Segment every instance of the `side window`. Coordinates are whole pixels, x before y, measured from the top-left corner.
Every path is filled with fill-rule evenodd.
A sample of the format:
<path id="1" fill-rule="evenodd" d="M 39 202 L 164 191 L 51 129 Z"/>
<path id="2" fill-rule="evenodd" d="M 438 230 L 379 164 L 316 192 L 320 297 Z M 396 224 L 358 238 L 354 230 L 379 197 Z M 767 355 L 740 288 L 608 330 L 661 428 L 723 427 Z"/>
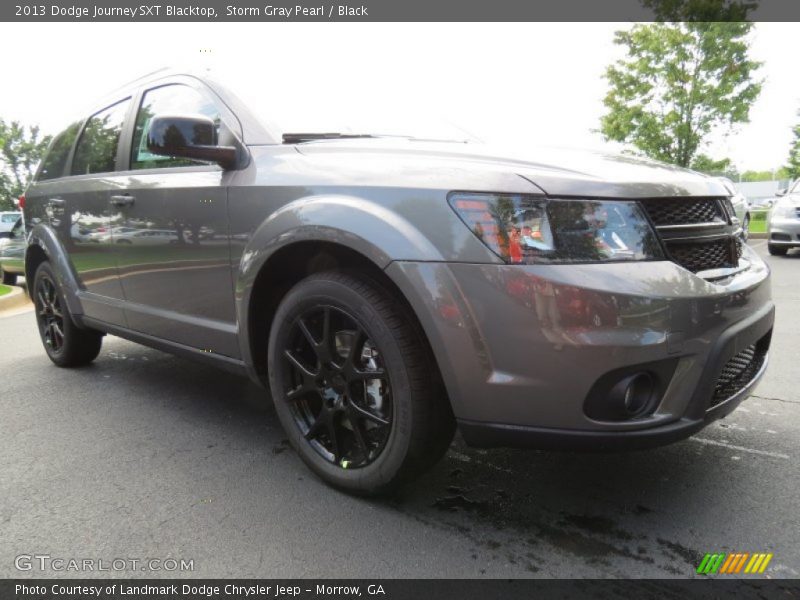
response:
<path id="1" fill-rule="evenodd" d="M 80 123 L 75 122 L 57 136 L 52 143 L 43 161 L 38 177 L 39 180 L 45 180 L 57 178 L 64 175 L 64 171 L 69 154 L 79 131 Z"/>
<path id="2" fill-rule="evenodd" d="M 75 175 L 110 172 L 114 171 L 120 137 L 130 100 L 129 99 L 118 103 L 95 114 L 87 122 L 76 148 L 71 173 Z"/>
<path id="3" fill-rule="evenodd" d="M 132 146 L 131 169 L 142 169 L 161 168 L 207 164 L 201 161 L 157 155 L 150 153 L 147 149 L 147 136 L 151 119 L 157 115 L 201 115 L 213 119 L 219 132 L 221 116 L 219 111 L 213 103 L 196 90 L 185 85 L 173 84 L 148 90 L 145 94 L 137 115 Z"/>

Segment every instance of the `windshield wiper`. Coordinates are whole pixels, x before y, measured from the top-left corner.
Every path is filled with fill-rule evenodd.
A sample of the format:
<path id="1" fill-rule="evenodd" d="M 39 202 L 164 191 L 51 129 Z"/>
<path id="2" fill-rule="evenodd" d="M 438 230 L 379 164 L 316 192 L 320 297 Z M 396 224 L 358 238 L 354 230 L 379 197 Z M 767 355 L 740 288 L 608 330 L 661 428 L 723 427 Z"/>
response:
<path id="1" fill-rule="evenodd" d="M 295 144 L 309 141 L 333 139 L 375 138 L 377 136 L 370 134 L 349 134 L 332 132 L 330 133 L 283 133 L 282 138 L 284 144 Z"/>

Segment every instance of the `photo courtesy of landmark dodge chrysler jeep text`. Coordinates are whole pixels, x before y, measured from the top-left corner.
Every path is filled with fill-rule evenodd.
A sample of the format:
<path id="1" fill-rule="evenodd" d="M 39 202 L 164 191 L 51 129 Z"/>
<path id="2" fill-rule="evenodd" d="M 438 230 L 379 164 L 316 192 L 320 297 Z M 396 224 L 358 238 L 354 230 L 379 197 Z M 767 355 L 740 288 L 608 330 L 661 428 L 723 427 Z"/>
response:
<path id="1" fill-rule="evenodd" d="M 21 204 L 28 236 L 25 270 L 45 351 L 56 366 L 77 367 L 96 359 L 106 332 L 242 373 L 268 388 L 292 446 L 312 470 L 329 483 L 354 492 L 378 493 L 414 477 L 443 455 L 457 427 L 470 445 L 597 450 L 649 447 L 681 440 L 734 409 L 753 389 L 765 371 L 774 315 L 767 265 L 746 245 L 725 187 L 718 180 L 659 163 L 631 158 L 551 150 L 511 155 L 476 144 L 396 136 L 280 128 L 254 116 L 257 108 L 205 77 L 157 73 L 111 95 L 56 136 Z"/>

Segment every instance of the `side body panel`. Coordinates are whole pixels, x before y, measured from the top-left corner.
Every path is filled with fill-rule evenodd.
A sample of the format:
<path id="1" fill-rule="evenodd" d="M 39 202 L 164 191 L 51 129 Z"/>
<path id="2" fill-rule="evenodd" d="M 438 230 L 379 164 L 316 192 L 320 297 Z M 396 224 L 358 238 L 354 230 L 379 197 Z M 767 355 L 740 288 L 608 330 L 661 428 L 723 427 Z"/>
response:
<path id="1" fill-rule="evenodd" d="M 125 301 L 125 312 L 129 329 L 237 359 L 239 351 L 230 268 L 226 179 L 230 176 L 217 167 L 189 167 L 177 169 L 156 169 L 116 174 L 115 184 L 133 199 L 131 204 L 119 209 L 119 219 L 126 231 L 115 238 L 115 249 Z"/>

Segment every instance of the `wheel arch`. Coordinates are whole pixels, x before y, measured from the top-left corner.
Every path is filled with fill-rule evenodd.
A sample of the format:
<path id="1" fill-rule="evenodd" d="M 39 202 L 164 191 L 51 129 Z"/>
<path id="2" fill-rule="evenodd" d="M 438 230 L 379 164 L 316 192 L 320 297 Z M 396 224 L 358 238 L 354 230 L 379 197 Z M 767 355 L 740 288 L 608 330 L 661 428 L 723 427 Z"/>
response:
<path id="1" fill-rule="evenodd" d="M 77 295 L 79 287 L 66 251 L 53 231 L 49 228 L 41 224 L 36 224 L 28 236 L 28 244 L 25 254 L 25 275 L 27 283 L 28 293 L 32 295 L 34 276 L 41 262 L 48 261 L 56 275 L 57 283 L 65 299 L 71 315 L 83 315 L 83 309 Z"/>
<path id="2" fill-rule="evenodd" d="M 369 257 L 346 245 L 325 240 L 303 240 L 288 244 L 273 252 L 263 263 L 249 288 L 246 302 L 240 302 L 240 332 L 243 355 L 253 378 L 267 386 L 267 344 L 275 313 L 281 301 L 293 286 L 314 273 L 331 270 L 342 270 L 366 275 L 384 288 L 394 298 L 400 301 L 412 317 L 422 339 L 434 358 L 437 377 L 441 380 L 441 372 L 426 331 L 408 299 L 392 278 L 388 276 L 382 267 Z"/>

